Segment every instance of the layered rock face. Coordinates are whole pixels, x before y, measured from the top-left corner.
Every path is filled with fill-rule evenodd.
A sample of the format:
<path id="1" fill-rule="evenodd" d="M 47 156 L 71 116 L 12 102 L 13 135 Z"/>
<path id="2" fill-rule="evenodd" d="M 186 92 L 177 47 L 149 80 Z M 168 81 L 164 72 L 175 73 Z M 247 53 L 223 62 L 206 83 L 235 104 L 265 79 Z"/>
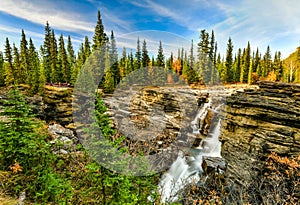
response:
<path id="1" fill-rule="evenodd" d="M 186 147 L 190 147 L 197 137 L 197 136 L 190 134 L 192 133 L 191 122 L 195 117 L 198 105 L 200 105 L 206 101 L 207 95 L 205 94 L 198 93 L 186 88 L 180 89 L 153 87 L 148 87 L 138 90 L 125 91 L 118 95 L 104 98 L 104 100 L 107 105 L 109 114 L 113 122 L 113 127 L 116 127 L 121 134 L 127 137 L 125 141 L 128 148 L 132 155 L 134 155 L 142 151 L 145 154 L 155 154 L 163 150 L 176 149 L 180 149 Z"/>
<path id="2" fill-rule="evenodd" d="M 246 186 L 251 183 L 251 179 L 259 172 L 262 162 L 269 153 L 274 151 L 282 155 L 291 156 L 299 154 L 300 150 L 300 85 L 296 85 L 280 83 L 266 82 L 260 82 L 258 90 L 245 90 L 245 92 L 238 92 L 227 98 L 225 109 L 225 119 L 223 124 L 221 138 L 222 144 L 222 156 L 225 158 L 228 165 L 228 172 L 230 176 L 234 178 L 237 182 Z"/>
<path id="3" fill-rule="evenodd" d="M 73 121 L 72 114 L 72 92 L 73 92 L 72 88 L 60 88 L 48 86 L 45 86 L 45 88 L 44 95 L 42 96 L 37 95 L 33 97 L 29 97 L 28 100 L 34 107 L 34 112 L 39 118 L 47 121 L 48 122 L 56 122 L 64 126 L 70 125 Z"/>

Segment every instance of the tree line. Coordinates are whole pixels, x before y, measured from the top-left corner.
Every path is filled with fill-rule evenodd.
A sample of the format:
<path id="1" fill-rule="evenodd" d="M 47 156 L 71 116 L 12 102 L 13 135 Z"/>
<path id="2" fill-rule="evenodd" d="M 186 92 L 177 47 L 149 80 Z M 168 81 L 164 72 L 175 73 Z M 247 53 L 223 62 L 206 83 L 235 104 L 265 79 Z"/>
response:
<path id="1" fill-rule="evenodd" d="M 11 45 L 8 38 L 6 38 L 4 54 L 0 51 L 0 86 L 6 86 L 16 84 L 28 84 L 32 93 L 42 92 L 46 83 L 67 83 L 73 86 L 82 67 L 93 52 L 97 50 L 101 49 L 105 52 L 104 77 L 100 84 L 105 92 L 112 92 L 119 82 L 132 72 L 144 67 L 151 67 L 155 66 L 167 68 L 183 78 L 187 83 L 202 84 L 229 83 L 254 83 L 258 80 L 268 80 L 288 82 L 300 82 L 299 71 L 290 72 L 291 69 L 283 63 L 280 51 L 276 51 L 273 59 L 269 45 L 263 55 L 258 49 L 252 50 L 249 41 L 246 48 L 238 48 L 235 54 L 233 50 L 234 46 L 231 38 L 228 39 L 227 48 L 225 58 L 221 56 L 218 50 L 214 32 L 208 33 L 205 29 L 200 31 L 200 40 L 195 46 L 193 40 L 189 51 L 179 47 L 177 57 L 172 52 L 169 58 L 164 57 L 162 42 L 160 40 L 156 59 L 154 56 L 150 57 L 147 48 L 147 42 L 138 38 L 135 54 L 131 49 L 129 53 L 125 47 L 119 59 L 118 54 L 117 46 L 113 30 L 109 37 L 105 32 L 101 17 L 100 11 L 98 11 L 98 16 L 94 34 L 91 43 L 87 35 L 76 55 L 73 47 L 71 37 L 67 37 L 67 43 L 62 33 L 57 39 L 55 32 L 47 22 L 45 26 L 45 34 L 44 41 L 39 50 L 35 47 L 32 39 L 27 40 L 24 30 L 21 33 L 21 39 L 19 47 L 14 44 Z M 161 78 L 166 82 L 173 81 L 160 72 Z"/>

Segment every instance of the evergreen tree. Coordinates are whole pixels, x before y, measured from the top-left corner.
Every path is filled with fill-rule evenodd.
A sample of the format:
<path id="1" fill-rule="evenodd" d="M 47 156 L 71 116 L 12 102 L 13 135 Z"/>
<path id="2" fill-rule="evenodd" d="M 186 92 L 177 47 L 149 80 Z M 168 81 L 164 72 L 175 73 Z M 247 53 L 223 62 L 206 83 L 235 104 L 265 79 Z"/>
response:
<path id="1" fill-rule="evenodd" d="M 72 44 L 70 35 L 68 35 L 67 49 L 67 53 L 68 67 L 69 72 L 70 70 L 68 82 L 69 82 L 73 81 L 71 80 L 73 73 L 75 69 L 75 65 L 76 59 Z"/>
<path id="2" fill-rule="evenodd" d="M 233 66 L 233 45 L 230 36 L 228 41 L 226 54 L 225 69 L 223 70 L 222 77 L 223 75 L 222 81 L 226 83 L 227 82 L 232 82 L 233 80 L 233 71 L 234 73 Z"/>
<path id="3" fill-rule="evenodd" d="M 150 61 L 150 60 L 147 49 L 146 41 L 144 39 L 142 47 L 142 57 L 141 64 L 142 62 L 142 67 L 147 67 L 149 65 Z"/>
<path id="4" fill-rule="evenodd" d="M 85 59 L 87 60 L 91 54 L 90 42 L 89 41 L 88 36 L 85 36 L 84 47 Z"/>
<path id="5" fill-rule="evenodd" d="M 93 40 L 93 44 L 92 46 L 94 52 L 97 49 L 99 49 L 108 42 L 108 38 L 104 30 L 104 28 L 101 17 L 100 10 L 98 10 L 97 21 L 97 22 L 94 33 Z M 102 49 L 104 49 L 103 47 Z"/>
<path id="6" fill-rule="evenodd" d="M 5 59 L 7 63 L 6 62 L 5 73 L 5 83 L 6 85 L 10 85 L 15 83 L 15 73 L 13 65 L 13 62 L 12 49 L 9 42 L 8 38 L 6 38 L 5 53 Z"/>
<path id="7" fill-rule="evenodd" d="M 234 77 L 233 82 L 238 82 L 240 81 L 241 69 L 241 65 L 242 51 L 240 47 L 238 50 L 238 53 L 235 59 L 234 66 Z"/>
<path id="8" fill-rule="evenodd" d="M 127 54 L 126 49 L 127 48 L 123 47 L 122 56 L 120 60 L 119 64 L 121 76 L 122 80 L 123 79 L 129 74 L 128 65 Z"/>
<path id="9" fill-rule="evenodd" d="M 251 61 L 251 50 L 250 43 L 248 40 L 248 42 L 245 54 L 245 59 L 244 64 L 245 62 L 245 68 L 244 73 L 245 71 L 244 75 L 244 79 L 247 80 L 248 75 L 250 67 Z"/>
<path id="10" fill-rule="evenodd" d="M 14 43 L 13 45 L 13 65 L 14 69 L 13 73 L 16 85 L 17 84 L 18 84 L 24 81 L 22 78 L 23 77 L 21 72 L 20 65 L 20 57 L 18 49 L 15 45 Z"/>
<path id="11" fill-rule="evenodd" d="M 117 47 L 113 31 L 111 31 L 110 42 L 110 48 L 109 53 L 111 69 L 114 81 L 114 87 L 116 87 L 119 83 L 121 79 L 120 69 L 118 65 L 118 54 Z"/>
<path id="12" fill-rule="evenodd" d="M 46 82 L 50 82 L 51 80 L 51 74 L 52 76 L 51 67 L 51 44 L 52 38 L 51 33 L 51 29 L 48 22 L 46 22 L 45 31 L 45 35 L 43 47 L 43 63 Z"/>
<path id="13" fill-rule="evenodd" d="M 137 49 L 135 55 L 136 60 L 135 63 L 135 70 L 140 69 L 142 65 L 141 66 L 142 54 L 141 55 L 140 41 L 138 37 L 137 44 Z"/>
<path id="14" fill-rule="evenodd" d="M 190 67 L 190 68 L 195 69 L 197 69 L 195 67 L 195 63 L 194 50 L 194 46 L 193 39 L 191 43 L 190 53 L 188 61 L 190 61 L 188 63 Z"/>
<path id="15" fill-rule="evenodd" d="M 173 70 L 173 63 L 174 59 L 172 51 L 169 59 L 168 59 L 166 64 L 167 68 L 167 69 L 172 70 Z"/>
<path id="16" fill-rule="evenodd" d="M 110 60 L 109 52 L 110 51 L 106 50 L 105 57 L 105 68 L 104 73 L 105 71 L 104 78 L 104 92 L 108 93 L 112 93 L 114 89 L 114 78 L 112 73 L 112 69 L 110 68 L 112 68 L 110 64 L 111 61 Z"/>
<path id="17" fill-rule="evenodd" d="M 43 58 L 44 54 L 44 48 L 41 44 L 40 49 L 40 54 L 42 57 L 41 62 L 40 60 L 39 75 L 39 85 L 38 92 L 42 95 L 44 94 L 44 90 L 46 82 L 47 82 L 46 80 L 45 67 L 43 64 L 45 62 Z"/>
<path id="18" fill-rule="evenodd" d="M 257 72 L 257 69 L 260 62 L 260 58 L 259 49 L 257 48 L 255 55 L 255 57 L 254 62 L 252 66 L 253 72 Z"/>
<path id="19" fill-rule="evenodd" d="M 74 68 L 72 72 L 71 79 L 71 83 L 74 84 L 75 84 L 76 81 L 81 69 L 85 62 L 85 56 L 84 47 L 83 43 L 82 43 L 77 54 L 77 60 L 75 66 L 74 64 Z"/>
<path id="20" fill-rule="evenodd" d="M 40 77 L 40 64 L 37 51 L 36 51 L 35 47 L 31 38 L 30 38 L 29 42 L 28 59 L 29 64 L 28 65 L 28 82 L 31 88 L 31 93 L 36 93 L 39 91 L 40 81 L 39 83 Z M 44 86 L 43 84 L 42 86 Z"/>
<path id="21" fill-rule="evenodd" d="M 70 77 L 71 73 L 70 66 L 68 64 L 68 60 L 67 53 L 65 47 L 63 34 L 62 36 L 62 33 L 59 39 L 58 57 L 58 69 L 62 75 L 60 78 L 60 81 L 63 82 L 70 82 Z"/>
<path id="22" fill-rule="evenodd" d="M 128 73 L 128 74 L 132 72 L 134 69 L 134 59 L 132 50 L 130 50 L 130 53 L 128 58 L 129 58 Z"/>
<path id="23" fill-rule="evenodd" d="M 262 71 L 262 76 L 265 77 L 267 76 L 272 69 L 272 58 L 270 48 L 268 45 L 265 55 L 263 56 Z"/>
<path id="24" fill-rule="evenodd" d="M 162 43 L 160 40 L 159 45 L 158 52 L 156 60 L 156 66 L 161 67 L 165 68 L 163 67 L 165 67 L 165 63 L 163 51 Z"/>
<path id="25" fill-rule="evenodd" d="M 4 59 L 3 54 L 0 50 L 0 86 L 4 86 L 5 84 L 5 74 L 4 63 Z"/>
<path id="26" fill-rule="evenodd" d="M 57 52 L 58 54 L 57 47 L 57 42 L 55 37 L 55 33 L 53 29 L 51 32 L 50 47 L 50 70 L 51 68 L 50 78 L 51 82 L 55 83 L 56 82 L 60 82 L 61 77 L 62 73 L 61 70 L 58 69 L 57 64 Z"/>
<path id="27" fill-rule="evenodd" d="M 28 58 L 28 45 L 25 34 L 23 28 L 21 37 L 22 35 L 20 46 L 20 79 L 20 83 L 30 83 L 28 77 L 28 63 L 29 65 Z"/>
<path id="28" fill-rule="evenodd" d="M 283 67 L 281 57 L 281 52 L 279 51 L 277 52 L 275 52 L 273 67 L 274 71 L 276 75 L 276 80 L 279 81 L 282 79 L 283 75 Z"/>
<path id="29" fill-rule="evenodd" d="M 200 42 L 198 44 L 198 60 L 199 66 L 198 64 L 199 72 L 199 76 L 201 76 L 202 83 L 206 84 L 209 83 L 210 79 L 211 79 L 209 63 L 209 47 L 210 49 L 209 42 L 209 34 L 205 31 L 207 30 L 201 30 L 200 38 Z"/>

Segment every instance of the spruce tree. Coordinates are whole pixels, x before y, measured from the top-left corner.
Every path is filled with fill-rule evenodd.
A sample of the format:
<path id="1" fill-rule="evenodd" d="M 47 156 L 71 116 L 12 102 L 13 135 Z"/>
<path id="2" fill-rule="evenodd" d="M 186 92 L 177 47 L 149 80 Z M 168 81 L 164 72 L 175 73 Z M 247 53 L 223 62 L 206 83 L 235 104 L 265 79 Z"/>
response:
<path id="1" fill-rule="evenodd" d="M 85 59 L 88 59 L 91 54 L 90 42 L 89 41 L 88 36 L 85 36 L 84 47 Z"/>
<path id="2" fill-rule="evenodd" d="M 62 74 L 61 70 L 57 67 L 57 58 L 58 54 L 57 47 L 57 43 L 54 30 L 51 31 L 50 48 L 50 64 L 51 74 L 50 78 L 52 83 L 60 82 Z"/>
<path id="3" fill-rule="evenodd" d="M 232 82 L 233 80 L 233 71 L 234 73 L 233 66 L 233 45 L 230 36 L 228 41 L 226 55 L 225 68 L 222 75 L 223 77 L 222 81 L 226 83 L 228 82 Z"/>
<path id="4" fill-rule="evenodd" d="M 189 64 L 188 62 L 189 66 L 193 69 L 197 69 L 195 68 L 195 64 L 194 49 L 194 43 L 192 39 L 191 44 L 190 52 L 189 59 Z"/>
<path id="5" fill-rule="evenodd" d="M 0 86 L 4 86 L 5 84 L 5 74 L 4 63 L 4 59 L 3 54 L 0 50 Z"/>
<path id="6" fill-rule="evenodd" d="M 210 74 L 209 61 L 209 47 L 210 49 L 209 43 L 210 45 L 209 39 L 209 35 L 206 31 L 205 29 L 203 30 L 201 30 L 200 38 L 200 42 L 198 44 L 198 70 L 199 75 L 201 78 L 202 83 L 206 84 L 209 83 L 209 82 L 211 78 Z"/>
<path id="7" fill-rule="evenodd" d="M 138 36 L 137 43 L 137 49 L 135 55 L 136 60 L 135 63 L 134 69 L 136 70 L 141 68 L 142 64 L 141 65 L 142 56 L 141 52 L 140 43 L 139 37 Z"/>
<path id="8" fill-rule="evenodd" d="M 25 83 L 29 84 L 29 76 L 28 63 L 29 65 L 28 58 L 28 44 L 26 38 L 26 36 L 23 29 L 22 30 L 21 40 L 20 47 L 20 83 Z"/>
<path id="9" fill-rule="evenodd" d="M 68 60 L 67 53 L 65 47 L 63 34 L 62 36 L 62 33 L 59 39 L 58 57 L 58 71 L 59 69 L 61 74 L 62 73 L 61 79 L 60 77 L 61 82 L 70 82 L 70 77 L 71 73 L 70 66 L 68 64 Z"/>
<path id="10" fill-rule="evenodd" d="M 163 67 L 164 69 L 165 65 L 165 61 L 164 57 L 165 59 L 163 52 L 162 42 L 160 40 L 159 45 L 158 52 L 156 60 L 156 66 L 161 67 Z"/>
<path id="11" fill-rule="evenodd" d="M 5 67 L 5 84 L 8 85 L 15 84 L 15 73 L 13 65 L 13 62 L 12 49 L 9 42 L 8 38 L 6 38 L 5 53 L 6 66 Z"/>
<path id="12" fill-rule="evenodd" d="M 114 81 L 114 87 L 116 87 L 120 81 L 121 79 L 120 69 L 118 65 L 118 54 L 117 47 L 113 31 L 111 31 L 110 42 L 109 55 L 110 59 L 110 63 L 113 77 Z"/>
<path id="13" fill-rule="evenodd" d="M 276 75 L 276 80 L 279 81 L 282 79 L 283 75 L 283 66 L 281 58 L 281 52 L 279 51 L 277 52 L 275 52 L 273 67 L 274 71 Z M 298 75 L 299 73 L 299 68 L 298 70 Z M 299 80 L 298 84 L 300 82 Z M 296 77 L 297 79 L 297 76 Z M 300 78 L 299 79 L 300 81 Z"/>
<path id="14" fill-rule="evenodd" d="M 146 67 L 149 66 L 150 60 L 147 49 L 146 41 L 144 39 L 142 47 L 142 57 L 141 61 L 142 67 Z"/>
<path id="15" fill-rule="evenodd" d="M 71 80 L 73 73 L 75 69 L 75 65 L 76 59 L 73 47 L 71 40 L 70 34 L 69 36 L 68 34 L 67 50 L 67 54 L 68 66 L 68 70 L 71 72 L 67 75 L 69 76 L 68 82 L 69 82 L 73 81 Z"/>
<path id="16" fill-rule="evenodd" d="M 272 69 L 272 58 L 270 48 L 271 47 L 267 46 L 267 49 L 263 57 L 262 70 L 262 76 L 265 77 L 267 76 Z"/>
<path id="17" fill-rule="evenodd" d="M 51 29 L 48 22 L 46 22 L 45 31 L 45 35 L 43 47 L 43 61 L 42 63 L 44 67 L 43 71 L 44 70 L 46 82 L 50 82 L 51 80 L 51 45 L 52 38 L 51 33 Z"/>
<path id="18" fill-rule="evenodd" d="M 123 47 L 122 56 L 119 62 L 119 66 L 121 75 L 122 80 L 123 79 L 129 74 L 128 69 L 128 65 L 127 54 L 126 49 L 127 48 Z"/>
<path id="19" fill-rule="evenodd" d="M 115 83 L 114 78 L 112 72 L 111 66 L 110 63 L 110 59 L 109 50 L 107 49 L 105 53 L 105 68 L 104 73 L 105 71 L 104 76 L 104 92 L 108 93 L 112 93 L 114 89 L 114 81 Z"/>
<path id="20" fill-rule="evenodd" d="M 238 50 L 238 51 L 237 55 L 235 59 L 234 66 L 234 75 L 233 82 L 235 82 L 235 83 L 240 81 L 241 65 L 242 51 L 240 47 Z"/>
<path id="21" fill-rule="evenodd" d="M 18 49 L 15 45 L 14 43 L 13 46 L 13 63 L 14 71 L 13 76 L 14 74 L 15 83 L 18 84 L 24 81 L 25 80 L 21 78 L 23 77 L 22 74 L 20 64 L 20 55 Z"/>
<path id="22" fill-rule="evenodd" d="M 252 77 L 253 71 L 252 73 L 252 68 L 253 62 L 252 64 L 253 60 L 252 62 L 251 60 L 248 74 L 248 81 L 247 81 L 250 86 L 252 83 Z"/>
<path id="23" fill-rule="evenodd" d="M 97 22 L 94 33 L 93 39 L 93 43 L 92 47 L 94 52 L 96 49 L 100 49 L 102 46 L 108 42 L 108 38 L 104 30 L 104 26 L 103 25 L 101 16 L 100 11 L 101 10 L 98 10 L 97 21 Z"/>
<path id="24" fill-rule="evenodd" d="M 31 88 L 31 93 L 34 94 L 38 92 L 39 91 L 40 81 L 40 64 L 38 56 L 38 54 L 31 38 L 29 40 L 28 60 L 28 81 Z M 42 86 L 44 86 L 43 84 Z"/>

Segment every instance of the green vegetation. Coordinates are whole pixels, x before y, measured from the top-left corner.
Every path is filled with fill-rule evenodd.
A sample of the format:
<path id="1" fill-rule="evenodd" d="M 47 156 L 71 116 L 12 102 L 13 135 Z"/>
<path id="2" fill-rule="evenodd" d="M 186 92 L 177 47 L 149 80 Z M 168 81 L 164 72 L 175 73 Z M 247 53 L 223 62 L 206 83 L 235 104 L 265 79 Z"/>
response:
<path id="1" fill-rule="evenodd" d="M 3 100 L 4 110 L 0 115 L 5 117 L 0 122 L 0 179 L 3 191 L 13 196 L 18 196 L 21 192 L 25 191 L 28 202 L 33 202 L 39 204 L 148 204 L 147 197 L 153 195 L 152 191 L 156 190 L 155 183 L 156 176 L 145 177 L 125 176 L 111 171 L 99 165 L 79 146 L 80 151 L 67 154 L 54 154 L 52 145 L 49 143 L 48 134 L 42 123 L 31 114 L 31 109 L 27 104 L 23 95 L 15 88 L 9 92 L 8 100 Z M 116 132 L 111 129 L 109 117 L 103 113 L 107 110 L 99 96 L 96 102 L 96 111 L 97 125 L 102 131 L 104 136 L 108 138 Z M 120 140 L 113 143 L 117 146 Z"/>

